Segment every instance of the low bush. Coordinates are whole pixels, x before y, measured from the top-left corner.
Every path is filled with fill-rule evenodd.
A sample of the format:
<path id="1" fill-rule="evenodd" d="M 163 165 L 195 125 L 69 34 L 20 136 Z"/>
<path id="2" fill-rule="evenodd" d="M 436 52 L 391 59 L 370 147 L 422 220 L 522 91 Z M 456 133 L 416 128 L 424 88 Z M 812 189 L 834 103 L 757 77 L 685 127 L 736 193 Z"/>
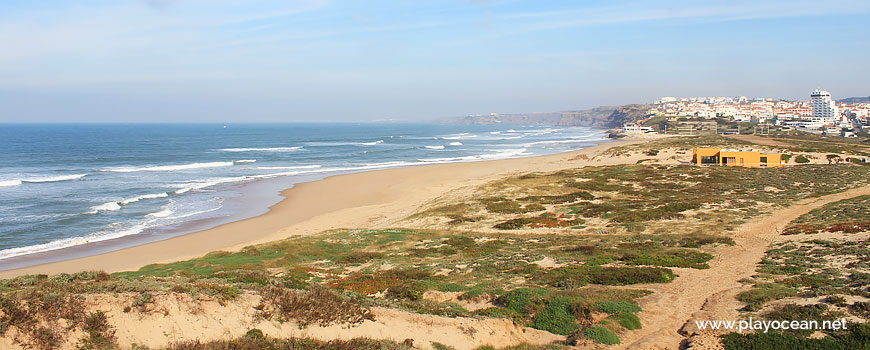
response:
<path id="1" fill-rule="evenodd" d="M 604 327 L 600 326 L 592 326 L 585 331 L 585 337 L 597 343 L 608 345 L 620 344 L 620 340 L 618 336 L 608 329 Z"/>
<path id="2" fill-rule="evenodd" d="M 520 314 L 525 314 L 530 313 L 532 306 L 539 297 L 540 292 L 537 292 L 529 288 L 519 288 L 510 291 L 500 296 L 496 300 L 497 303 Z"/>
<path id="3" fill-rule="evenodd" d="M 620 259 L 629 265 L 645 265 L 669 267 L 677 267 L 705 269 L 710 267 L 705 263 L 714 257 L 707 253 L 691 250 L 682 249 L 684 250 L 675 250 L 651 253 L 638 253 L 626 254 Z"/>
<path id="4" fill-rule="evenodd" d="M 589 269 L 590 283 L 606 285 L 626 285 L 642 283 L 666 283 L 671 281 L 677 276 L 669 269 L 664 268 L 644 267 L 631 268 L 627 267 L 595 267 Z"/>
<path id="5" fill-rule="evenodd" d="M 367 320 L 374 320 L 374 315 L 368 309 L 363 307 L 358 303 L 327 289 L 320 287 L 312 287 L 304 291 L 300 291 L 277 288 L 268 288 L 262 292 L 263 297 L 260 304 L 256 308 L 265 319 L 274 319 L 280 322 L 291 320 L 295 320 L 301 325 L 315 324 L 324 327 L 334 324 L 357 324 Z"/>
<path id="6" fill-rule="evenodd" d="M 560 268 L 549 270 L 539 277 L 545 280 L 546 283 L 552 286 L 562 289 L 572 289 L 586 285 L 592 281 L 589 275 L 589 268 L 582 266 L 567 266 Z"/>
<path id="7" fill-rule="evenodd" d="M 78 349 L 83 350 L 90 350 L 113 349 L 117 348 L 115 333 L 115 329 L 108 323 L 106 315 L 101 311 L 96 311 L 85 317 L 82 327 L 87 334 L 87 337 L 79 342 Z"/>
<path id="8" fill-rule="evenodd" d="M 379 259 L 383 257 L 383 253 L 373 252 L 353 252 L 350 254 L 338 257 L 334 262 L 345 264 L 361 264 L 366 263 L 372 260 Z"/>
<path id="9" fill-rule="evenodd" d="M 617 315 L 613 316 L 617 322 L 619 324 L 623 327 L 629 330 L 634 330 L 642 328 L 641 322 L 638 316 L 632 313 L 622 313 Z"/>
<path id="10" fill-rule="evenodd" d="M 831 295 L 833 296 L 829 296 L 825 299 L 825 303 L 826 302 L 833 305 L 843 307 L 847 306 L 847 301 L 845 297 L 837 295 Z"/>
<path id="11" fill-rule="evenodd" d="M 662 245 L 669 247 L 698 248 L 702 246 L 713 244 L 717 244 L 734 245 L 735 243 L 732 238 L 720 236 L 699 234 L 695 234 L 686 236 L 670 238 L 662 241 Z"/>
<path id="12" fill-rule="evenodd" d="M 518 200 L 522 201 L 533 202 L 544 204 L 561 204 L 575 202 L 578 200 L 591 200 L 595 198 L 591 193 L 584 191 L 577 191 L 572 193 L 561 195 L 526 196 L 528 197 L 519 198 Z"/>
<path id="13" fill-rule="evenodd" d="M 504 230 L 508 230 L 519 229 L 524 227 L 534 222 L 536 220 L 533 218 L 518 218 L 512 219 L 492 226 L 497 229 Z"/>
<path id="14" fill-rule="evenodd" d="M 785 349 L 820 350 L 850 349 L 863 350 L 870 349 L 870 323 L 848 324 L 847 330 L 838 332 L 827 332 L 827 336 L 821 339 L 809 338 L 790 333 L 774 332 L 760 332 L 744 334 L 736 333 L 730 333 L 721 336 L 723 347 L 728 350 L 762 350 Z"/>
<path id="15" fill-rule="evenodd" d="M 556 297 L 549 301 L 543 309 L 534 316 L 531 327 L 542 330 L 548 331 L 556 334 L 567 335 L 579 327 L 575 322 L 575 317 L 572 312 L 572 299 L 567 297 Z"/>
<path id="16" fill-rule="evenodd" d="M 755 286 L 750 290 L 742 292 L 737 295 L 737 299 L 745 304 L 745 309 L 748 311 L 755 311 L 759 309 L 765 304 L 771 301 L 780 299 L 796 295 L 797 291 L 794 289 L 778 283 L 763 283 Z"/>

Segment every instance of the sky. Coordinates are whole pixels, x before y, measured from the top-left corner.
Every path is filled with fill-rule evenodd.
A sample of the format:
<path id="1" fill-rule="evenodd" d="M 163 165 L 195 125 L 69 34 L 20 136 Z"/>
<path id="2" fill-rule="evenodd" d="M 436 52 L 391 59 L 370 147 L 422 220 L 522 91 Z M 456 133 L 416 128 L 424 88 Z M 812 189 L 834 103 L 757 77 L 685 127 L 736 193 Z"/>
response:
<path id="1" fill-rule="evenodd" d="M 867 23 L 870 1 L 741 1 L 631 1 L 365 0 L 351 1 L 307 0 L 0 0 L 0 122 L 297 122 L 418 121 L 473 114 L 536 112 L 585 109 L 598 106 L 653 102 L 663 96 L 738 96 L 804 99 L 818 86 L 831 92 L 834 98 L 870 95 L 870 27 Z"/>

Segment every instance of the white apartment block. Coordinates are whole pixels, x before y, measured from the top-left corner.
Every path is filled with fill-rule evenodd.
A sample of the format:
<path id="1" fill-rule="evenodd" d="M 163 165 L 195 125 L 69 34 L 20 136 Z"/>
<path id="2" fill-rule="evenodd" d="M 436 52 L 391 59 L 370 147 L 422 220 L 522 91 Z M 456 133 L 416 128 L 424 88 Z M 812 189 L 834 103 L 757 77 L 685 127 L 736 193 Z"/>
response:
<path id="1" fill-rule="evenodd" d="M 817 89 L 811 92 L 812 118 L 813 123 L 819 125 L 832 124 L 839 120 L 839 116 L 838 109 L 829 92 Z"/>

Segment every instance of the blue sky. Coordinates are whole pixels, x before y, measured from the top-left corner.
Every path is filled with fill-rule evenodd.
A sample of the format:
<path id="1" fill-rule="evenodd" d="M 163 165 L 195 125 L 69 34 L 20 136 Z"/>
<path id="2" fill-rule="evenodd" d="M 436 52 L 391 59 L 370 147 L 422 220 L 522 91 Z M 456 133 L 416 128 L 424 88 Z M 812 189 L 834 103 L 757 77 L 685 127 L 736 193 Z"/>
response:
<path id="1" fill-rule="evenodd" d="M 864 1 L 478 1 L 178 0 L 5 0 L 0 3 L 0 122 L 177 122 L 426 120 L 437 117 L 496 112 L 526 112 L 583 109 L 603 105 L 650 102 L 662 96 L 746 95 L 803 100 L 816 86 L 829 90 L 835 98 L 870 95 L 870 27 L 867 23 L 870 2 Z"/>

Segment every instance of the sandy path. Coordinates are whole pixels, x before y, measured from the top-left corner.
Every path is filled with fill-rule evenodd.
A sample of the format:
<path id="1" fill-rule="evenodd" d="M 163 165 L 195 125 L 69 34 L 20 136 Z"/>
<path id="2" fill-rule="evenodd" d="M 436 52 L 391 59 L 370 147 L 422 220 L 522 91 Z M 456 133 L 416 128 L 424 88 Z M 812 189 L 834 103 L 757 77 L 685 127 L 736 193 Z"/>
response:
<path id="1" fill-rule="evenodd" d="M 697 331 L 693 320 L 727 320 L 738 319 L 741 305 L 734 297 L 743 289 L 739 280 L 751 277 L 769 246 L 780 238 L 779 232 L 791 221 L 801 215 L 828 203 L 862 195 L 870 194 L 870 187 L 863 187 L 836 194 L 800 201 L 791 206 L 741 226 L 734 235 L 735 245 L 718 249 L 708 269 L 677 269 L 680 276 L 671 283 L 639 286 L 655 293 L 642 299 L 641 307 L 645 310 L 638 315 L 643 323 L 643 329 L 625 334 L 620 349 L 679 349 L 682 342 Z"/>

